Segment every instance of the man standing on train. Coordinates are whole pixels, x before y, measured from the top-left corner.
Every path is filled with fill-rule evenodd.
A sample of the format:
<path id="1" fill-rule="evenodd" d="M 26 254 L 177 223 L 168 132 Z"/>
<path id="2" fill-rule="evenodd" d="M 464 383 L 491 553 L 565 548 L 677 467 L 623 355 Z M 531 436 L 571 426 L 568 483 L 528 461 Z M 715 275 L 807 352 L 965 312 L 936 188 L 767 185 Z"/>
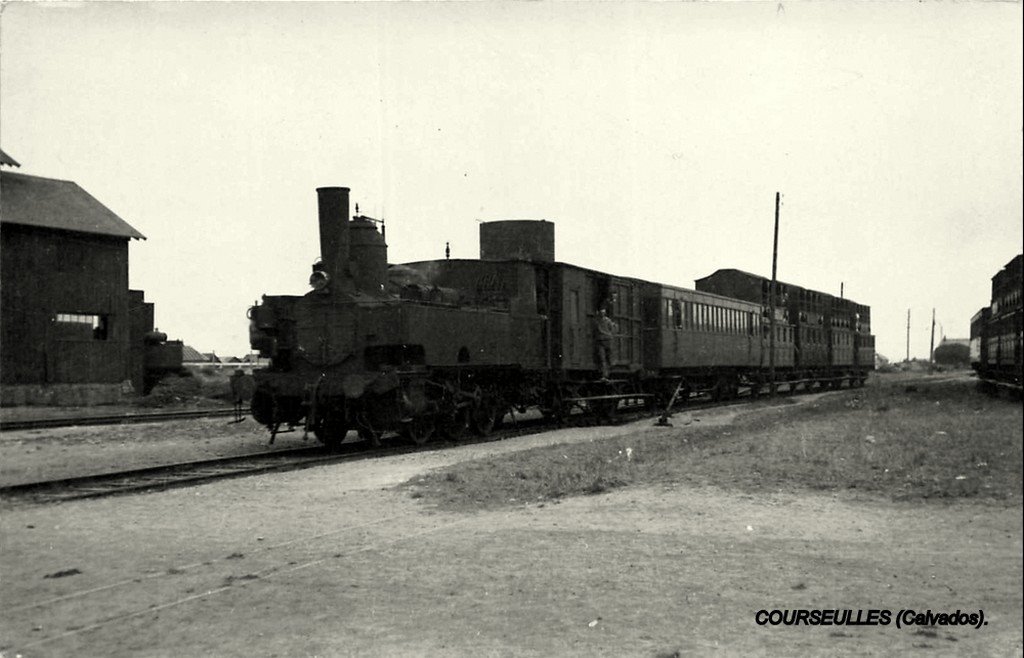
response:
<path id="1" fill-rule="evenodd" d="M 600 366 L 603 381 L 609 380 L 610 371 L 612 338 L 613 338 L 618 329 L 616 323 L 608 316 L 605 308 L 601 306 L 596 321 L 596 345 L 598 360 Z"/>

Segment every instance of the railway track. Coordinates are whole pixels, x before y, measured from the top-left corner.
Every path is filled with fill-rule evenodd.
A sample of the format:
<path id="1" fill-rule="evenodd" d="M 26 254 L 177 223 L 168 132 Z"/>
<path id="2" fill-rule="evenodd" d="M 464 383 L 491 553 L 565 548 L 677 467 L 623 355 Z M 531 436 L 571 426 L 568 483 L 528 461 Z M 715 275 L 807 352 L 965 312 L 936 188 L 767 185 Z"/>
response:
<path id="1" fill-rule="evenodd" d="M 370 447 L 364 442 L 343 443 L 338 449 L 331 451 L 321 445 L 239 456 L 175 463 L 145 468 L 10 485 L 0 487 L 0 501 L 5 505 L 48 504 L 72 500 L 156 491 L 226 479 L 276 472 L 288 471 L 347 461 L 397 455 L 420 450 L 443 449 L 452 445 L 489 442 L 550 430 L 551 424 L 539 418 L 516 422 L 485 437 L 470 437 L 462 441 L 437 442 L 424 446 L 408 445 L 396 439 L 388 439 L 380 447 Z"/>
<path id="2" fill-rule="evenodd" d="M 163 490 L 220 480 L 274 472 L 282 472 L 347 461 L 397 455 L 420 450 L 438 450 L 457 445 L 487 443 L 554 430 L 561 426 L 578 426 L 620 424 L 662 416 L 662 410 L 636 406 L 618 410 L 614 415 L 597 417 L 593 414 L 575 414 L 558 425 L 544 418 L 511 416 L 502 427 L 483 437 L 478 436 L 432 443 L 422 446 L 411 445 L 390 438 L 378 447 L 370 447 L 364 442 L 343 443 L 337 450 L 329 451 L 321 445 L 240 456 L 176 463 L 147 468 L 27 483 L 0 487 L 0 500 L 6 505 L 31 505 Z M 692 400 L 685 405 L 674 408 L 673 413 L 686 413 L 749 403 L 746 396 L 727 401 Z"/>
<path id="3" fill-rule="evenodd" d="M 176 463 L 140 469 L 12 485 L 0 487 L 0 499 L 8 503 L 23 504 L 55 503 L 67 500 L 102 497 L 137 492 L 158 490 L 234 477 L 309 467 L 318 464 L 344 460 L 360 454 L 354 451 L 330 453 L 315 447 L 288 450 L 234 457 Z"/>
<path id="4" fill-rule="evenodd" d="M 169 421 L 211 417 L 219 417 L 230 416 L 234 414 L 234 408 L 219 408 L 214 409 L 121 414 L 40 419 L 0 421 L 0 431 L 7 431 L 78 426 L 126 424 Z"/>
<path id="5" fill-rule="evenodd" d="M 397 455 L 421 449 L 443 449 L 453 443 L 436 443 L 421 447 L 403 444 L 395 440 L 387 440 L 381 447 L 369 448 L 364 442 L 343 443 L 338 450 L 330 451 L 319 444 L 308 448 L 301 448 L 249 455 L 176 463 L 139 469 L 25 483 L 0 487 L 0 500 L 6 505 L 27 505 L 56 503 L 72 500 L 156 491 L 226 479 L 276 472 L 288 471 L 353 460 Z M 550 424 L 538 420 L 520 422 L 515 426 L 496 431 L 487 437 L 475 437 L 458 443 L 490 442 L 551 429 Z"/>

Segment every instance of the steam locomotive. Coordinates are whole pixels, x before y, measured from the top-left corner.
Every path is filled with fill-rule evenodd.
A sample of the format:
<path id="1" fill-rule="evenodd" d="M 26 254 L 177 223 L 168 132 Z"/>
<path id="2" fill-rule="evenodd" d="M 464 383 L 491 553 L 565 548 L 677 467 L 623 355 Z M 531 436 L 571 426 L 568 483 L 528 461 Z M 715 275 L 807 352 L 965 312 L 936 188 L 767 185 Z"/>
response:
<path id="1" fill-rule="evenodd" d="M 1024 272 L 1024 255 L 1018 255 L 992 277 L 992 293 L 990 305 L 982 308 L 971 318 L 970 339 L 970 351 L 972 367 L 976 371 L 983 388 L 996 391 L 999 387 L 1011 388 L 1019 394 L 1022 389 L 1022 319 L 1024 313 L 1021 295 Z"/>
<path id="2" fill-rule="evenodd" d="M 770 279 L 735 270 L 718 270 L 689 289 L 614 275 L 555 261 L 553 223 L 520 219 L 480 224 L 480 259 L 439 259 L 388 266 L 383 223 L 362 215 L 350 217 L 348 187 L 317 188 L 321 258 L 313 265 L 307 294 L 266 296 L 249 311 L 251 346 L 271 363 L 255 374 L 257 387 L 252 400 L 252 416 L 275 433 L 282 424 L 302 425 L 328 446 L 338 445 L 351 429 L 373 444 L 386 432 L 398 432 L 415 443 L 426 442 L 435 432 L 454 439 L 469 429 L 485 436 L 511 411 L 535 407 L 548 417 L 563 418 L 578 409 L 608 417 L 625 404 L 663 405 L 703 393 L 719 399 L 734 397 L 747 388 L 753 395 L 784 382 L 790 387 L 862 385 L 874 365 L 874 338 L 870 334 L 870 309 L 852 301 L 778 282 L 773 304 Z M 597 335 L 597 318 L 610 317 L 614 331 L 610 338 Z"/>

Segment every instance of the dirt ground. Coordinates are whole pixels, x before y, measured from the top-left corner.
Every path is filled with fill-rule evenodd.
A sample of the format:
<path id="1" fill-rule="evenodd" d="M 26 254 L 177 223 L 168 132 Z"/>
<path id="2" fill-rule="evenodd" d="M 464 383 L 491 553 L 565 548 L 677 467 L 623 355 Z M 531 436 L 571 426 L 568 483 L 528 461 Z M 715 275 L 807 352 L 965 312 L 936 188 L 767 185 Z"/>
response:
<path id="1" fill-rule="evenodd" d="M 650 421 L 614 428 L 568 429 L 518 440 L 422 452 L 141 495 L 3 510 L 0 520 L 0 652 L 5 656 L 109 656 L 562 655 L 1022 655 L 1022 519 L 1020 502 L 895 503 L 877 497 L 795 492 L 750 495 L 704 486 L 656 486 L 486 512 L 440 512 L 394 486 L 420 473 L 460 461 L 550 443 L 587 441 L 600 436 L 676 431 L 684 424 L 728 424 L 737 411 L 720 409 L 680 419 L 675 430 L 653 428 Z M 986 626 L 760 626 L 754 621 L 757 611 L 795 608 L 947 612 L 984 610 Z M 30 440 L 3 437 L 3 459 L 21 453 L 21 469 L 31 469 L 32 458 L 52 463 L 46 447 L 29 454 Z M 70 463 L 93 451 L 96 445 L 67 437 L 49 443 Z M 201 440 L 199 430 L 171 440 L 165 425 L 160 436 L 183 449 Z M 209 440 L 242 444 L 246 437 Z"/>

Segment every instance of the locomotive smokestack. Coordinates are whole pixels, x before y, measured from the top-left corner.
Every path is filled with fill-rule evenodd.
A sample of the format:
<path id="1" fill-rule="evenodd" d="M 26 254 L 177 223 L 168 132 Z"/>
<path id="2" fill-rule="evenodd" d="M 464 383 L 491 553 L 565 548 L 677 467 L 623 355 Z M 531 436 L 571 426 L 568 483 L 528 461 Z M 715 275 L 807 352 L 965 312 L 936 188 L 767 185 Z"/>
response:
<path id="1" fill-rule="evenodd" d="M 321 260 L 328 274 L 334 282 L 348 276 L 348 266 L 350 246 L 349 227 L 349 187 L 324 187 L 317 189 L 318 201 Z"/>

